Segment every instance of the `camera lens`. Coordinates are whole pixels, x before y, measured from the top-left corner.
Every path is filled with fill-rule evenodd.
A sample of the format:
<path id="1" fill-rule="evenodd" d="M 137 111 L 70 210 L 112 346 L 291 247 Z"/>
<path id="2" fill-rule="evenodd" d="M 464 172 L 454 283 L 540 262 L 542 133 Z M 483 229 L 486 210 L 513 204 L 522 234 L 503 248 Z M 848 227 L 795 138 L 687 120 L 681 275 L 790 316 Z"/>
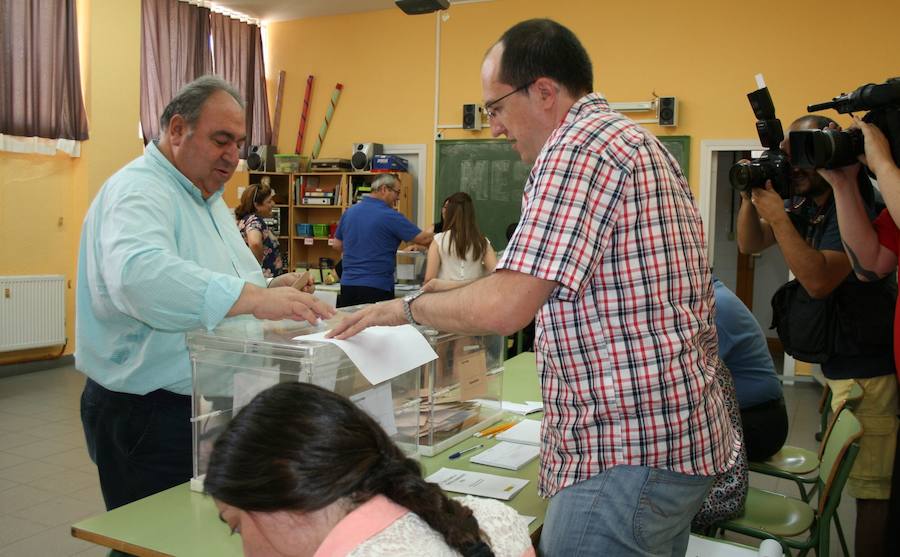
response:
<path id="1" fill-rule="evenodd" d="M 741 161 L 732 166 L 729 172 L 729 178 L 732 188 L 738 191 L 749 191 L 753 184 L 755 175 L 754 168 L 749 162 Z"/>

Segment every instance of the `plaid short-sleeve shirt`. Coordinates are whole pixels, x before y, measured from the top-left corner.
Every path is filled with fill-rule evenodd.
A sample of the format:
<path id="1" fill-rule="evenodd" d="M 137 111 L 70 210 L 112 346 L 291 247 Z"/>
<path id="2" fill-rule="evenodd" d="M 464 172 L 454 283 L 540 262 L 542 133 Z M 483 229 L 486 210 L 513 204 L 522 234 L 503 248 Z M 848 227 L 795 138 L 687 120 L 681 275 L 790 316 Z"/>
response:
<path id="1" fill-rule="evenodd" d="M 686 181 L 675 160 L 653 136 L 623 116 L 611 111 L 603 98 L 591 93 L 578 101 L 548 139 L 534 165 L 525 188 L 521 221 L 497 267 L 560 283 L 537 316 L 536 348 L 545 412 L 542 433 L 540 494 L 546 497 L 615 465 L 649 466 L 694 475 L 714 475 L 731 467 L 742 443 L 728 419 L 721 390 L 714 379 L 718 357 L 714 315 L 714 297 L 701 222 Z"/>

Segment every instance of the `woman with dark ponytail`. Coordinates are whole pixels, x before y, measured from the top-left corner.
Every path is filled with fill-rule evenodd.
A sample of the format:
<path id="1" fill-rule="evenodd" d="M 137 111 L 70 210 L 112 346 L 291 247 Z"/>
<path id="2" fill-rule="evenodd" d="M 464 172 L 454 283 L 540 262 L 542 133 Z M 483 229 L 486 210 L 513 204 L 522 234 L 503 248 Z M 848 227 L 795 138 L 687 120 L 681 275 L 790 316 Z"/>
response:
<path id="1" fill-rule="evenodd" d="M 526 529 L 514 510 L 498 501 L 467 497 L 449 499 L 436 485 L 425 482 L 417 462 L 403 454 L 374 419 L 342 396 L 307 383 L 281 383 L 258 394 L 230 423 L 214 444 L 205 480 L 205 491 L 215 499 L 222 520 L 242 536 L 245 555 L 313 556 L 318 557 L 432 556 L 515 557 L 535 555 Z"/>

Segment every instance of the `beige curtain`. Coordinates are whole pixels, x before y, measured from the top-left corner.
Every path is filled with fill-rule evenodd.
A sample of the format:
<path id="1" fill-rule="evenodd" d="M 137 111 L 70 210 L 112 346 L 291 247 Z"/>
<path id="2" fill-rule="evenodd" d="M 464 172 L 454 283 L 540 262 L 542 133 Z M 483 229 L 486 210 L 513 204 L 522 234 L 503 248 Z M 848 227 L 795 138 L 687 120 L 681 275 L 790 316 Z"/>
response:
<path id="1" fill-rule="evenodd" d="M 145 143 L 158 138 L 160 130 L 159 119 L 165 107 L 181 88 L 198 77 L 212 72 L 212 60 L 209 42 L 210 32 L 209 9 L 174 0 L 142 0 L 141 47 L 141 98 L 140 109 L 142 130 Z"/>
<path id="2" fill-rule="evenodd" d="M 214 73 L 234 85 L 243 96 L 246 102 L 247 140 L 242 157 L 246 156 L 246 150 L 251 145 L 269 144 L 272 134 L 267 96 L 260 27 L 217 13 L 211 13 L 210 17 L 213 48 Z"/>
<path id="3" fill-rule="evenodd" d="M 57 139 L 88 140 L 88 126 L 81 89 L 75 0 L 0 0 L 0 134 Z"/>

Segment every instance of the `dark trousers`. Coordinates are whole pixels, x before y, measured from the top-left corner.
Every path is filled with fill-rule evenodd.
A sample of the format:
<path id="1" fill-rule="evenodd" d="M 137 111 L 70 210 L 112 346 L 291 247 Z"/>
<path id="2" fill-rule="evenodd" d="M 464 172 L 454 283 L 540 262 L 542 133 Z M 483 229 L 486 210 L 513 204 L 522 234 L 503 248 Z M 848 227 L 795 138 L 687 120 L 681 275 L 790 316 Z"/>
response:
<path id="1" fill-rule="evenodd" d="M 106 507 L 110 510 L 188 481 L 192 475 L 191 397 L 162 390 L 155 391 L 143 396 L 111 391 L 88 379 L 81 398 L 81 415 L 89 455 L 98 468 L 101 487 Z"/>
<path id="2" fill-rule="evenodd" d="M 764 403 L 740 410 L 744 433 L 744 440 L 749 462 L 755 462 L 764 461 L 779 451 L 786 441 L 788 433 L 788 419 L 784 399 L 780 399 Z"/>
<path id="3" fill-rule="evenodd" d="M 362 304 L 377 303 L 375 302 L 386 301 L 394 299 L 394 291 L 387 291 L 376 288 L 364 286 L 341 285 L 340 294 L 338 297 L 336 307 L 344 307 Z"/>

